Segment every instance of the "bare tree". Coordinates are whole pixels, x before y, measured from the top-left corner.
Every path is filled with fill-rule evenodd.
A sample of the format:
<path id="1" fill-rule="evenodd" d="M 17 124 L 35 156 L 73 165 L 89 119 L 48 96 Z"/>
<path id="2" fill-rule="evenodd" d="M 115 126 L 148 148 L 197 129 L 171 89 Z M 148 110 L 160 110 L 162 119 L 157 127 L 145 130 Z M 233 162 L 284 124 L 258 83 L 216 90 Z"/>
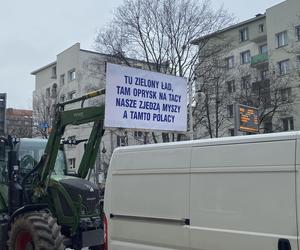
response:
<path id="1" fill-rule="evenodd" d="M 21 138 L 31 138 L 32 136 L 32 129 L 31 127 L 27 127 L 23 126 L 25 127 L 12 127 L 7 129 L 7 134 L 11 135 L 12 137 Z"/>
<path id="2" fill-rule="evenodd" d="M 248 74 L 249 82 L 242 87 L 236 100 L 239 103 L 243 103 L 247 105 L 257 107 L 259 111 L 259 128 L 261 133 L 268 132 L 274 132 L 282 130 L 282 125 L 280 119 L 283 116 L 285 116 L 294 112 L 294 103 L 297 97 L 297 93 L 291 89 L 293 88 L 290 84 L 293 79 L 293 74 L 281 76 L 276 70 L 272 70 L 270 74 L 268 69 L 266 70 L 264 75 L 259 76 L 259 77 L 252 74 L 252 78 L 250 78 L 250 74 Z M 275 69 L 274 65 L 270 64 L 269 67 L 271 69 Z"/>
<path id="3" fill-rule="evenodd" d="M 56 96 L 53 100 L 43 94 L 35 94 L 33 97 L 33 136 L 36 137 L 48 138 L 49 133 L 49 129 L 51 128 L 55 113 L 55 108 L 57 101 Z"/>
<path id="4" fill-rule="evenodd" d="M 114 18 L 106 28 L 98 32 L 95 42 L 97 50 L 117 56 L 129 66 L 132 66 L 127 57 L 139 59 L 145 62 L 149 70 L 185 77 L 190 81 L 194 81 L 194 69 L 202 48 L 191 44 L 192 41 L 202 36 L 218 30 L 232 23 L 234 18 L 225 10 L 222 7 L 216 10 L 212 9 L 210 1 L 206 0 L 202 2 L 195 0 L 125 0 L 122 6 L 116 9 Z M 180 135 L 176 136 L 171 133 L 171 139 L 167 133 L 163 135 L 164 141 L 176 140 L 180 139 Z M 153 141 L 157 142 L 156 136 L 152 133 Z"/>
<path id="5" fill-rule="evenodd" d="M 198 69 L 199 82 L 195 91 L 202 94 L 201 101 L 195 102 L 193 110 L 195 129 L 201 127 L 200 136 L 213 138 L 222 136 L 234 127 L 234 104 L 238 103 L 256 107 L 259 111 L 259 126 L 260 132 L 273 132 L 282 130 L 281 116 L 282 117 L 292 113 L 295 100 L 297 96 L 293 88 L 290 84 L 295 77 L 293 73 L 283 75 L 276 70 L 276 66 L 268 62 L 258 68 L 252 67 L 248 64 L 239 66 L 229 71 L 228 66 L 228 62 L 226 56 L 231 49 L 226 44 L 220 43 L 218 47 L 215 43 L 211 48 L 206 50 L 206 54 L 202 56 L 204 61 Z"/>
<path id="6" fill-rule="evenodd" d="M 231 92 L 234 92 L 234 85 L 230 86 L 225 82 L 228 80 L 228 73 L 229 67 L 228 62 L 224 59 L 230 50 L 231 46 L 231 41 L 227 40 L 217 39 L 217 41 L 210 41 L 208 44 L 208 40 L 204 39 L 199 46 L 202 47 L 203 50 L 199 56 L 199 61 L 195 68 L 195 79 L 197 83 L 195 87 L 195 100 L 193 103 L 193 113 L 194 121 L 193 126 L 196 131 L 200 126 L 201 133 L 200 131 L 201 136 L 213 138 L 222 136 L 224 132 L 230 127 L 233 113 L 232 100 Z"/>

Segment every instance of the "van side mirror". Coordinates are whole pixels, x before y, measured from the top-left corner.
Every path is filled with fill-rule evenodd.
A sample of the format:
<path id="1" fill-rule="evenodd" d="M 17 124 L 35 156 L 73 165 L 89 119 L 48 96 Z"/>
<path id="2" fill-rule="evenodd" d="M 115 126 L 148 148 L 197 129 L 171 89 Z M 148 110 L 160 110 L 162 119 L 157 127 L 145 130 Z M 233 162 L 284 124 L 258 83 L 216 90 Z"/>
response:
<path id="1" fill-rule="evenodd" d="M 278 242 L 278 250 L 291 250 L 291 246 L 289 240 L 285 239 L 279 239 Z"/>

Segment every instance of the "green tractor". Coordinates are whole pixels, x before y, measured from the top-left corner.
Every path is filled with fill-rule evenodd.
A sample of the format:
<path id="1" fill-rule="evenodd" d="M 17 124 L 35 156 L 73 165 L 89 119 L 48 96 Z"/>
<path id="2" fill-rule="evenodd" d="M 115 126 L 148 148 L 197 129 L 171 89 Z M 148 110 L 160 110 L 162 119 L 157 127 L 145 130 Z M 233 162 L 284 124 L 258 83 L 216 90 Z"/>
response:
<path id="1" fill-rule="evenodd" d="M 87 99 L 104 94 L 104 90 L 99 90 L 64 103 L 58 104 L 54 125 L 48 140 L 38 139 L 22 139 L 15 141 L 11 138 L 0 138 L 0 250 L 59 250 L 67 248 L 80 249 L 87 247 L 91 249 L 103 249 L 103 229 L 101 215 L 100 191 L 97 185 L 85 179 L 93 167 L 103 133 L 104 107 L 83 107 L 83 102 Z M 67 125 L 79 125 L 91 122 L 94 124 L 90 135 L 85 145 L 85 150 L 76 174 L 68 174 L 65 156 L 62 145 L 64 131 Z M 82 107 L 78 109 L 64 110 L 66 104 L 82 101 Z"/>

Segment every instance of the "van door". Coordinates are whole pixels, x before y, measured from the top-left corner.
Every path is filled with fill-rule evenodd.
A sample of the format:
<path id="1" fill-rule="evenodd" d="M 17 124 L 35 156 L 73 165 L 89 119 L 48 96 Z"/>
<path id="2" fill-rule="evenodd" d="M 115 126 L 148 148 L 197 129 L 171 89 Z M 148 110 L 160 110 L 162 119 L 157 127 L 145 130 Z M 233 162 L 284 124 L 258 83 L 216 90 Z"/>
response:
<path id="1" fill-rule="evenodd" d="M 116 250 L 138 250 L 189 249 L 189 230 L 187 226 L 189 222 L 189 193 L 190 179 L 189 175 L 190 165 L 190 149 L 184 148 L 160 148 L 156 148 L 127 152 L 126 151 L 116 152 L 112 159 L 110 167 L 113 167 L 110 188 L 110 209 L 109 220 L 109 249 Z"/>
<path id="2" fill-rule="evenodd" d="M 296 155 L 296 170 L 297 192 L 296 201 L 297 199 L 298 221 L 298 246 L 300 250 L 300 223 L 299 225 L 300 221 L 300 138 L 298 138 L 297 141 L 297 145 L 296 150 L 297 148 Z"/>
<path id="3" fill-rule="evenodd" d="M 218 145 L 211 145 L 204 147 L 193 147 L 192 152 L 191 175 L 191 221 L 191 249 L 212 250 L 259 250 L 263 249 L 274 250 L 281 250 L 298 249 L 297 242 L 297 233 L 295 192 L 296 188 L 295 181 L 295 148 L 296 140 L 285 140 L 281 141 L 258 142 Z"/>

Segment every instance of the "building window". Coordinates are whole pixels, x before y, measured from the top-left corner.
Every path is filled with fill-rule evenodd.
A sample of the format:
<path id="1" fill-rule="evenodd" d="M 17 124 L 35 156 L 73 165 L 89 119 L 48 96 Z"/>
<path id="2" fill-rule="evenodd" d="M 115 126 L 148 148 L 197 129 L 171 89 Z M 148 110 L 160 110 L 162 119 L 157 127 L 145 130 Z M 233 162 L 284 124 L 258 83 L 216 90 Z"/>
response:
<path id="1" fill-rule="evenodd" d="M 267 70 L 263 70 L 261 71 L 260 72 L 261 80 L 265 80 L 269 78 L 269 71 Z"/>
<path id="2" fill-rule="evenodd" d="M 236 89 L 235 88 L 235 81 L 233 80 L 227 82 L 227 87 L 228 93 L 234 93 Z"/>
<path id="3" fill-rule="evenodd" d="M 281 89 L 281 101 L 284 103 L 291 102 L 291 98 L 292 94 L 290 86 L 289 88 L 287 88 Z"/>
<path id="4" fill-rule="evenodd" d="M 248 75 L 241 78 L 241 88 L 244 89 L 248 89 L 250 86 L 251 77 L 252 76 Z"/>
<path id="5" fill-rule="evenodd" d="M 56 98 L 57 94 L 57 85 L 55 82 L 52 87 L 51 93 L 51 97 L 54 98 Z"/>
<path id="6" fill-rule="evenodd" d="M 225 58 L 226 68 L 227 69 L 232 69 L 234 66 L 234 57 L 232 56 L 230 57 Z"/>
<path id="7" fill-rule="evenodd" d="M 75 165 L 76 159 L 74 158 L 69 158 L 68 160 L 68 164 L 70 169 L 75 169 Z"/>
<path id="8" fill-rule="evenodd" d="M 134 131 L 134 135 L 135 139 L 139 140 L 143 138 L 143 132 L 141 131 Z"/>
<path id="9" fill-rule="evenodd" d="M 300 25 L 295 28 L 297 41 L 300 41 Z"/>
<path id="10" fill-rule="evenodd" d="M 61 95 L 60 97 L 60 101 L 61 103 L 65 102 L 65 95 Z"/>
<path id="11" fill-rule="evenodd" d="M 56 66 L 52 67 L 52 73 L 51 78 L 56 79 L 57 76 L 56 71 Z"/>
<path id="12" fill-rule="evenodd" d="M 165 142 L 169 142 L 170 140 L 169 134 L 167 133 L 162 133 L 162 141 Z"/>
<path id="13" fill-rule="evenodd" d="M 117 135 L 117 147 L 124 146 L 126 146 L 126 140 L 125 136 L 121 136 Z"/>
<path id="14" fill-rule="evenodd" d="M 233 118 L 234 112 L 234 107 L 232 103 L 231 105 L 227 105 L 227 109 L 228 115 L 229 118 Z"/>
<path id="15" fill-rule="evenodd" d="M 264 133 L 272 133 L 273 132 L 273 128 L 272 121 L 267 121 L 265 122 L 264 123 Z"/>
<path id="16" fill-rule="evenodd" d="M 68 100 L 70 100 L 74 99 L 75 95 L 76 92 L 74 91 L 70 92 L 68 94 Z"/>
<path id="17" fill-rule="evenodd" d="M 251 59 L 251 57 L 250 50 L 248 50 L 243 52 L 240 54 L 240 56 L 241 64 L 245 64 L 250 63 Z"/>
<path id="18" fill-rule="evenodd" d="M 248 40 L 249 38 L 249 33 L 248 28 L 243 28 L 245 29 L 241 29 L 239 32 L 240 38 L 240 42 L 243 42 Z"/>
<path id="19" fill-rule="evenodd" d="M 46 89 L 46 97 L 49 98 L 50 96 L 50 87 Z"/>
<path id="20" fill-rule="evenodd" d="M 288 42 L 287 31 L 283 31 L 285 32 L 281 32 L 277 34 L 276 33 L 276 38 L 277 46 L 278 48 L 284 46 L 288 44 Z"/>
<path id="21" fill-rule="evenodd" d="M 278 62 L 278 65 L 279 75 L 284 75 L 288 73 L 289 71 L 289 60 L 285 60 Z"/>
<path id="22" fill-rule="evenodd" d="M 76 78 L 76 73 L 75 69 L 73 69 L 69 71 L 68 74 L 68 80 L 71 81 L 75 80 Z"/>
<path id="23" fill-rule="evenodd" d="M 294 122 L 293 117 L 286 117 L 288 118 L 283 118 L 282 121 L 282 125 L 283 131 L 295 130 L 294 129 Z"/>
<path id="24" fill-rule="evenodd" d="M 4 94 L 0 94 L 0 102 L 5 102 L 6 100 L 4 96 L 1 96 Z M 6 95 L 6 94 L 5 93 L 5 95 Z"/>
<path id="25" fill-rule="evenodd" d="M 254 95 L 254 97 L 256 97 L 260 99 L 264 108 L 266 108 L 270 107 L 271 103 L 271 96 L 270 83 L 265 81 L 257 81 L 252 83 L 252 91 Z"/>
<path id="26" fill-rule="evenodd" d="M 63 75 L 60 75 L 60 84 L 62 87 L 65 83 L 65 74 L 61 74 Z"/>
<path id="27" fill-rule="evenodd" d="M 259 49 L 260 54 L 264 54 L 268 53 L 268 48 L 267 44 L 264 44 L 260 46 Z"/>
<path id="28" fill-rule="evenodd" d="M 264 24 L 261 24 L 257 27 L 259 27 L 259 31 L 260 33 L 264 32 Z"/>
<path id="29" fill-rule="evenodd" d="M 232 128 L 228 130 L 228 135 L 230 136 L 234 136 L 234 128 L 233 130 Z"/>

